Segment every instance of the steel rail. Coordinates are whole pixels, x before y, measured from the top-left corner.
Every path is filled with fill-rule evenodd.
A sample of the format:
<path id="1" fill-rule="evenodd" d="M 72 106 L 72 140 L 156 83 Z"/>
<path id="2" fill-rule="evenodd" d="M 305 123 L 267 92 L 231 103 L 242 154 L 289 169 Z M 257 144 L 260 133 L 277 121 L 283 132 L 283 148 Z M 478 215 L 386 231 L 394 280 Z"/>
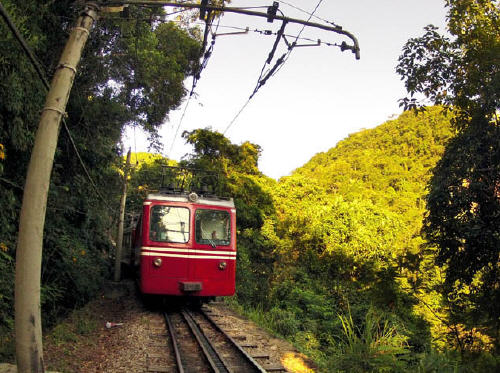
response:
<path id="1" fill-rule="evenodd" d="M 267 373 L 267 371 L 258 364 L 240 345 L 230 336 L 223 330 L 220 327 L 206 312 L 201 309 L 200 308 L 199 313 L 204 317 L 220 332 L 228 339 L 253 366 L 258 372 L 263 373 Z"/>
<path id="2" fill-rule="evenodd" d="M 178 343 L 176 334 L 167 312 L 164 312 L 164 317 L 166 321 L 168 329 L 171 339 L 174 352 L 177 365 L 178 369 L 178 373 L 184 373 L 180 352 L 178 347 Z"/>
<path id="3" fill-rule="evenodd" d="M 214 347 L 210 341 L 203 332 L 198 326 L 195 322 L 192 317 L 187 311 L 183 310 L 181 313 L 196 339 L 205 356 L 208 361 L 214 372 L 219 373 L 231 373 L 227 366 L 225 362 Z"/>
<path id="4" fill-rule="evenodd" d="M 330 26 L 313 22 L 277 15 L 272 16 L 272 20 L 280 20 L 312 27 L 318 28 L 323 30 L 330 31 L 347 36 L 349 38 L 353 41 L 354 46 L 344 45 L 341 46 L 341 50 L 349 49 L 354 53 L 357 60 L 360 60 L 360 50 L 357 38 L 350 32 L 343 30 L 341 26 Z M 178 7 L 194 9 L 198 9 L 203 6 L 199 4 L 182 3 L 182 4 L 157 0 L 159 1 L 152 0 L 146 1 L 148 0 L 110 0 L 102 2 L 104 6 L 110 6 L 137 5 L 156 6 L 163 6 Z M 269 19 L 269 14 L 240 8 L 207 5 L 202 8 L 211 11 L 241 14 L 259 17 Z"/>

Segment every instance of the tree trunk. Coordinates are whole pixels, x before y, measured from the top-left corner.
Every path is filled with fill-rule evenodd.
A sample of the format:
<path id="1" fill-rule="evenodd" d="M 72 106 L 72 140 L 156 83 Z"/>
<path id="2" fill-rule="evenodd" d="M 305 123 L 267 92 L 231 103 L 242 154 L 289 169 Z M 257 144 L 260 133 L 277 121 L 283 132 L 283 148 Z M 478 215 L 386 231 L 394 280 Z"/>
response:
<path id="1" fill-rule="evenodd" d="M 114 272 L 114 281 L 120 281 L 121 277 L 121 268 L 122 250 L 123 242 L 124 220 L 124 216 L 125 210 L 127 189 L 128 177 L 129 167 L 130 169 L 131 150 L 129 149 L 127 156 L 125 169 L 124 172 L 124 177 L 122 194 L 121 198 L 120 207 L 118 229 L 116 244 L 116 254 Z"/>
<path id="2" fill-rule="evenodd" d="M 45 371 L 43 356 L 40 297 L 40 284 L 43 235 L 47 198 L 53 161 L 58 138 L 61 118 L 64 113 L 83 48 L 89 35 L 89 31 L 97 16 L 97 6 L 93 4 L 87 4 L 77 21 L 76 27 L 72 30 L 56 71 L 41 116 L 27 173 L 20 218 L 17 249 L 16 254 L 15 311 L 16 355 L 19 373 L 40 373 Z"/>

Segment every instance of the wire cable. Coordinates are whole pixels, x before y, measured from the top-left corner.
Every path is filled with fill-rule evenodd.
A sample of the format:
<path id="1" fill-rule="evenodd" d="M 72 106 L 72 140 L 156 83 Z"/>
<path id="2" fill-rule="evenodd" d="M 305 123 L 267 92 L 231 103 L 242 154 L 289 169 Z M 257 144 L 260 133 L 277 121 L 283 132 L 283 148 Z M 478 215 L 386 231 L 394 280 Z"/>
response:
<path id="1" fill-rule="evenodd" d="M 224 134 L 233 126 L 237 119 L 248 105 L 251 100 L 255 95 L 260 88 L 266 83 L 268 79 L 275 75 L 283 66 L 288 59 L 292 51 L 300 37 L 306 26 L 304 25 L 297 36 L 295 37 L 295 41 L 288 46 L 288 51 L 279 58 L 278 59 L 273 67 L 268 71 L 266 75 L 262 78 L 266 65 L 269 64 L 273 57 L 277 46 L 277 44 L 283 35 L 286 24 L 285 20 L 277 34 L 277 38 L 271 52 L 268 57 L 261 71 L 256 87 L 253 92 L 242 107 L 231 121 L 223 132 Z M 312 18 L 319 7 L 324 0 L 320 0 L 317 4 L 312 13 L 308 13 L 309 15 L 308 22 Z"/>
<path id="2" fill-rule="evenodd" d="M 249 98 L 241 108 L 225 129 L 222 134 L 225 135 L 226 133 L 236 121 L 237 119 L 244 110 L 247 107 L 251 100 L 251 98 Z"/>
<path id="3" fill-rule="evenodd" d="M 191 96 L 189 96 L 187 101 L 182 115 L 177 126 L 171 145 L 169 152 L 167 154 L 167 158 L 169 158 L 171 156 L 179 130 L 183 121 L 188 107 L 191 99 Z"/>
<path id="4" fill-rule="evenodd" d="M 331 25 L 335 27 L 340 27 L 340 26 L 336 24 L 336 23 L 325 19 L 315 15 L 313 11 L 313 13 L 311 13 L 299 7 L 285 1 L 279 0 L 277 1 L 290 7 L 300 11 L 310 16 L 312 16 L 308 19 L 314 18 L 324 22 Z"/>
<path id="5" fill-rule="evenodd" d="M 219 28 L 222 15 L 223 14 L 219 15 L 215 31 L 216 32 L 212 31 L 212 25 L 215 15 L 208 12 L 205 22 L 205 27 L 204 38 L 202 44 L 203 56 L 203 60 L 200 65 L 200 67 L 193 77 L 192 88 L 187 101 L 182 115 L 176 129 L 171 145 L 169 152 L 167 154 L 167 158 L 172 155 L 172 152 L 180 129 L 185 116 L 192 96 L 193 96 L 198 80 L 200 79 L 201 73 L 206 67 L 211 56 L 213 51 L 216 39 L 216 35 Z M 212 39 L 210 47 L 206 49 L 208 35 L 209 31 L 212 35 Z M 225 0 L 223 0 L 222 5 L 223 7 Z"/>
<path id="6" fill-rule="evenodd" d="M 284 59 L 282 62 L 269 77 L 269 78 L 277 74 L 281 69 L 289 58 L 300 37 L 306 26 L 304 25 L 303 24 L 302 28 L 299 33 L 295 38 L 295 41 L 290 44 L 289 47 L 288 51 L 284 57 Z M 309 22 L 321 4 L 322 4 L 323 0 L 319 0 L 319 1 L 314 9 L 312 13 L 308 13 L 309 15 L 307 22 Z"/>
<path id="7" fill-rule="evenodd" d="M 28 58 L 35 69 L 47 92 L 50 90 L 50 85 L 40 64 L 20 33 L 1 4 L 0 2 L 0 13 L 8 25 L 16 39 L 19 42 Z M 62 119 L 63 127 L 65 130 L 84 172 L 89 180 L 96 193 L 111 211 L 117 211 L 110 207 L 105 199 L 100 193 L 96 185 L 82 159 L 79 153 L 70 131 L 63 115 Z"/>

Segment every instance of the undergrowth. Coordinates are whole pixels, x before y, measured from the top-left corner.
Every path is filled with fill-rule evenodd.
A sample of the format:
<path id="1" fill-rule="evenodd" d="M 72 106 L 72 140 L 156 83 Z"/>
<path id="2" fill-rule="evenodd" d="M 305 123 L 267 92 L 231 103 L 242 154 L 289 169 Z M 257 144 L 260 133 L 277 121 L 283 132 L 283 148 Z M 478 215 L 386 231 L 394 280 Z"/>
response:
<path id="1" fill-rule="evenodd" d="M 288 313 L 285 319 L 279 317 L 275 310 L 267 311 L 260 307 L 250 307 L 240 302 L 234 297 L 225 300 L 228 305 L 274 335 L 284 338 L 294 345 L 298 350 L 313 359 L 319 368 L 319 372 L 332 373 L 481 373 L 496 372 L 500 362 L 500 357 L 487 353 L 483 353 L 473 356 L 461 356 L 457 351 L 436 351 L 432 350 L 424 353 L 413 352 L 408 342 L 408 338 L 401 329 L 373 307 L 369 307 L 361 323 L 357 324 L 352 315 L 349 306 L 345 314 L 338 314 L 337 317 L 340 322 L 339 338 L 330 338 L 331 344 L 325 345 L 319 342 L 319 337 L 310 331 L 283 327 L 291 324 L 292 313 Z M 295 319 L 296 325 L 303 325 L 301 320 Z"/>

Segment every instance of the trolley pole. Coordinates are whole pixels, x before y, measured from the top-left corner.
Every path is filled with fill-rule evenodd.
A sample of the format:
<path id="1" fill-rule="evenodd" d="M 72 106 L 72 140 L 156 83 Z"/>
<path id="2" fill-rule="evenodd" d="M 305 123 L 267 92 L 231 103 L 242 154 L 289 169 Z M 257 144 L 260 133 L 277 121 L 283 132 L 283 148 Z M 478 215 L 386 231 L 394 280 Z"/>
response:
<path id="1" fill-rule="evenodd" d="M 75 26 L 72 30 L 60 59 L 49 90 L 39 123 L 27 173 L 21 210 L 16 257 L 15 292 L 15 323 L 17 372 L 22 373 L 41 373 L 45 371 L 43 355 L 40 295 L 41 265 L 44 224 L 45 220 L 47 199 L 54 156 L 59 133 L 61 119 L 64 114 L 72 85 L 76 74 L 76 69 L 92 26 L 96 20 L 99 7 L 94 3 L 88 2 L 79 17 Z"/>
<path id="2" fill-rule="evenodd" d="M 116 244 L 116 254 L 114 270 L 114 281 L 117 282 L 121 280 L 121 268 L 122 250 L 123 242 L 124 220 L 127 190 L 128 179 L 128 175 L 130 167 L 131 155 L 131 149 L 129 148 L 127 155 L 125 168 L 124 172 L 124 176 L 122 194 L 120 204 L 119 219 L 118 226 L 118 230 Z"/>

